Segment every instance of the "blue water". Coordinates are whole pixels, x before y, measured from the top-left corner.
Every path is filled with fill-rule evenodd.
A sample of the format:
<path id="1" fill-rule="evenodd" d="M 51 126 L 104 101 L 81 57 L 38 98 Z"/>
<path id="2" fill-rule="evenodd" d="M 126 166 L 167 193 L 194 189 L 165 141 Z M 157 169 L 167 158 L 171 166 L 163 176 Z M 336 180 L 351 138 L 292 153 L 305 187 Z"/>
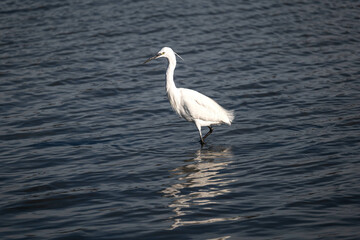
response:
<path id="1" fill-rule="evenodd" d="M 46 1 L 24 1 L 2 0 L 0 7 L 0 239 L 297 239 L 358 239 L 360 231 L 360 6 L 358 1 L 205 1 Z M 164 46 L 170 46 L 186 60 L 178 62 L 175 76 L 176 86 L 194 89 L 213 98 L 226 108 L 235 110 L 236 116 L 232 126 L 216 126 L 202 149 L 195 126 L 181 119 L 172 111 L 164 89 L 165 60 L 157 60 L 143 66 L 145 60 L 158 52 Z"/>

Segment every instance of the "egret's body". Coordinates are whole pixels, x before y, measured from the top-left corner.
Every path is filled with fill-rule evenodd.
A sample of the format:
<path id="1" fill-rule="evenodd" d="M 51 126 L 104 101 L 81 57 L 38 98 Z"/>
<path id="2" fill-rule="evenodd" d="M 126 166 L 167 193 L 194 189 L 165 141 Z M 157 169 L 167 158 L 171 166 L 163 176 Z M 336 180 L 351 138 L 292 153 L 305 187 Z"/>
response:
<path id="1" fill-rule="evenodd" d="M 174 72 L 176 65 L 176 53 L 171 48 L 165 47 L 160 50 L 156 56 L 148 59 L 145 63 L 156 58 L 164 57 L 168 59 L 168 67 L 166 73 L 166 89 L 169 100 L 172 107 L 177 114 L 189 122 L 194 122 L 199 132 L 201 144 L 204 144 L 204 139 L 213 132 L 212 126 L 222 124 L 224 123 L 230 125 L 234 118 L 233 111 L 229 111 L 221 107 L 220 105 L 210 98 L 194 90 L 183 88 L 177 88 L 174 81 Z M 210 131 L 202 138 L 201 127 L 208 126 Z"/>

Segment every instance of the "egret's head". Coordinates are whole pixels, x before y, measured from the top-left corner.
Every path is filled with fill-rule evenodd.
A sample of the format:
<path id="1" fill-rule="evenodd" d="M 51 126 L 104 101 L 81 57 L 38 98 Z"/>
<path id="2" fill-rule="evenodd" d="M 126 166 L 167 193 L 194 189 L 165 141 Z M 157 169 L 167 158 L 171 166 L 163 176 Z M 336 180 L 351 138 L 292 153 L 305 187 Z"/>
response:
<path id="1" fill-rule="evenodd" d="M 182 59 L 179 55 L 170 48 L 168 47 L 163 47 L 156 55 L 150 58 L 143 63 L 146 63 L 150 61 L 158 58 L 165 57 L 169 59 L 169 58 L 174 57 L 176 56 L 174 55 L 176 55 Z"/>

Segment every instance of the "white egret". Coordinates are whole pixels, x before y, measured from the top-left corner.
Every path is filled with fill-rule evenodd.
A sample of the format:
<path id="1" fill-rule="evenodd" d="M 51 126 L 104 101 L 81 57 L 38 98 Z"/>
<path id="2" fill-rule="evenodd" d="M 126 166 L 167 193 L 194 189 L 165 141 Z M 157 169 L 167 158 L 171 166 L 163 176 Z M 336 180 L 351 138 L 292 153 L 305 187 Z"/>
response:
<path id="1" fill-rule="evenodd" d="M 169 47 L 164 47 L 153 57 L 150 58 L 143 63 L 146 63 L 154 59 L 165 57 L 168 59 L 168 67 L 166 73 L 166 89 L 169 101 L 174 111 L 181 117 L 190 122 L 194 122 L 200 134 L 200 143 L 204 145 L 204 141 L 213 131 L 212 125 L 219 125 L 224 123 L 230 125 L 234 118 L 234 112 L 227 110 L 222 107 L 212 99 L 194 90 L 183 88 L 177 88 L 174 82 L 174 72 L 176 65 L 176 55 L 182 58 Z M 209 132 L 202 138 L 201 127 L 206 126 L 209 128 Z"/>

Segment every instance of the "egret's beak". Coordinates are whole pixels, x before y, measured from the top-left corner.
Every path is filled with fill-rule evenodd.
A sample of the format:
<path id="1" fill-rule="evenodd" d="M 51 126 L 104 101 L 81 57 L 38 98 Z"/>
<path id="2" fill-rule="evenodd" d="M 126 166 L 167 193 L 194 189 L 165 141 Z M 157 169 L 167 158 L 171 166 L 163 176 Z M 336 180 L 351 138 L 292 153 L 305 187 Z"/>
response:
<path id="1" fill-rule="evenodd" d="M 157 58 L 161 55 L 159 52 L 158 54 L 146 60 L 143 64 L 147 64 L 146 63 Z"/>

